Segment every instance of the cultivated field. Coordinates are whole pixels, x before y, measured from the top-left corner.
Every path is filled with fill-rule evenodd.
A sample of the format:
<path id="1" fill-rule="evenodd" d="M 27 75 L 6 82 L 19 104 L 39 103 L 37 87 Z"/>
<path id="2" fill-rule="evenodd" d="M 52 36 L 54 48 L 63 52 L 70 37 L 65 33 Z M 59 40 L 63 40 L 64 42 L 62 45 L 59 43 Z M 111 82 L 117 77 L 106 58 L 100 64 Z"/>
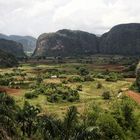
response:
<path id="1" fill-rule="evenodd" d="M 0 90 L 5 91 L 10 95 L 14 97 L 18 105 L 22 106 L 26 100 L 33 105 L 40 106 L 44 112 L 53 113 L 60 115 L 64 114 L 68 107 L 73 105 L 77 106 L 79 112 L 84 112 L 84 110 L 88 108 L 91 104 L 97 103 L 104 108 L 109 108 L 109 105 L 113 103 L 115 100 L 119 100 L 125 93 L 129 88 L 135 79 L 135 78 L 123 78 L 123 72 L 126 68 L 126 66 L 118 64 L 119 65 L 107 64 L 89 64 L 77 63 L 43 64 L 30 63 L 26 63 L 21 65 L 17 68 L 5 69 L 1 69 L 1 75 L 5 75 L 5 79 L 11 77 L 12 81 L 11 81 L 6 85 L 1 82 Z M 55 84 L 53 85 L 59 84 L 63 87 L 64 86 L 69 87 L 73 90 L 77 90 L 80 99 L 73 100 L 69 100 L 58 99 L 57 95 L 55 95 L 56 101 L 54 99 L 49 102 L 48 98 L 53 96 L 49 94 L 56 94 L 51 91 L 42 94 L 36 89 L 43 85 L 45 86 L 49 84 Z M 109 92 L 110 100 L 105 100 L 102 95 L 105 92 Z M 29 97 L 25 94 L 32 94 L 33 90 L 38 97 Z M 117 97 L 121 91 L 122 92 L 121 97 Z M 83 74 L 82 72 L 81 68 L 83 68 Z M 125 89 L 124 92 L 120 90 Z M 80 89 L 77 89 L 79 85 Z M 87 79 L 88 80 L 82 80 Z M 85 75 L 84 73 L 85 70 Z M 49 89 L 44 89 L 47 90 Z M 64 90 L 66 89 L 61 89 Z"/>

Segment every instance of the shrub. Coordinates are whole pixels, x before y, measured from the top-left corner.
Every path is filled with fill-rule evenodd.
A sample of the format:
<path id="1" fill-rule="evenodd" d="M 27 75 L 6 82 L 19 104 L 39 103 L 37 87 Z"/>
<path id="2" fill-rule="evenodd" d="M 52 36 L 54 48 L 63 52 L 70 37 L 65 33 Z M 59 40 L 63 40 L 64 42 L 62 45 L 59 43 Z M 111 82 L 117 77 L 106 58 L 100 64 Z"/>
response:
<path id="1" fill-rule="evenodd" d="M 0 85 L 7 86 L 8 86 L 10 82 L 11 82 L 15 79 L 11 78 L 1 78 L 0 81 Z"/>
<path id="2" fill-rule="evenodd" d="M 102 83 L 98 82 L 97 87 L 97 89 L 101 89 L 103 87 Z"/>
<path id="3" fill-rule="evenodd" d="M 65 79 L 63 79 L 62 82 L 63 84 L 67 84 L 69 82 Z"/>
<path id="4" fill-rule="evenodd" d="M 76 90 L 81 91 L 82 91 L 82 85 L 77 85 Z"/>
<path id="5" fill-rule="evenodd" d="M 94 81 L 94 80 L 93 76 L 89 75 L 85 75 L 87 76 L 84 76 L 84 81 Z"/>
<path id="6" fill-rule="evenodd" d="M 25 98 L 30 99 L 39 97 L 38 96 L 38 95 L 34 93 L 25 93 L 24 97 L 25 95 Z"/>
<path id="7" fill-rule="evenodd" d="M 140 92 L 140 88 L 137 83 L 136 81 L 131 85 L 130 89 L 136 91 Z"/>
<path id="8" fill-rule="evenodd" d="M 40 95 L 45 95 L 47 96 L 47 100 L 50 102 L 55 103 L 53 102 L 68 101 L 74 102 L 73 101 L 79 100 L 79 95 L 78 90 L 75 90 L 70 87 L 66 86 L 67 85 L 52 83 L 50 83 L 46 85 L 42 84 L 39 85 L 35 88 L 37 89 L 34 89 L 33 93 L 35 93 L 35 95 L 42 94 Z M 31 95 L 26 95 L 29 96 Z"/>
<path id="9" fill-rule="evenodd" d="M 52 94 L 52 95 L 47 97 L 47 101 L 52 102 L 53 103 L 58 102 L 62 100 L 61 96 L 58 94 Z"/>
<path id="10" fill-rule="evenodd" d="M 99 73 L 95 75 L 95 78 L 104 79 L 105 79 L 105 75 L 101 74 L 103 73 Z"/>
<path id="11" fill-rule="evenodd" d="M 84 79 L 82 77 L 78 76 L 73 76 L 69 78 L 68 81 L 71 82 L 84 82 Z"/>
<path id="12" fill-rule="evenodd" d="M 89 74 L 89 71 L 86 69 L 82 67 L 80 68 L 79 69 L 79 73 L 81 76 L 85 76 Z"/>
<path id="13" fill-rule="evenodd" d="M 111 74 L 110 72 L 106 79 L 106 81 L 113 82 L 117 82 L 118 78 L 116 73 L 112 72 Z"/>
<path id="14" fill-rule="evenodd" d="M 110 92 L 109 91 L 105 91 L 105 93 L 104 91 L 102 95 L 103 99 L 108 100 L 111 98 Z"/>
<path id="15" fill-rule="evenodd" d="M 101 115 L 100 115 L 98 119 L 97 120 L 97 125 L 100 129 L 101 137 L 101 139 L 108 140 L 122 140 L 120 139 L 124 140 L 125 139 L 125 135 L 124 135 L 122 127 L 121 127 L 113 117 L 111 114 L 107 113 L 105 115 L 105 113 Z"/>

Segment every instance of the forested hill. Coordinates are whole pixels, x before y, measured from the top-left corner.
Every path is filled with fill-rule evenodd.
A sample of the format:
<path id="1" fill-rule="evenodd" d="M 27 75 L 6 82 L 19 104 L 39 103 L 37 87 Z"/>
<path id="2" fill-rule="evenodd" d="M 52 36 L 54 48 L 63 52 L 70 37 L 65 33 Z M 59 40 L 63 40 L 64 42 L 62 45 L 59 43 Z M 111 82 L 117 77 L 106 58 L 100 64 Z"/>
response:
<path id="1" fill-rule="evenodd" d="M 16 58 L 12 55 L 1 50 L 0 51 L 0 68 L 7 67 L 13 67 L 18 65 L 18 62 Z"/>
<path id="2" fill-rule="evenodd" d="M 14 41 L 4 39 L 0 39 L 0 50 L 3 50 L 5 52 L 13 55 L 17 58 L 21 58 L 26 57 L 25 53 L 24 53 L 22 44 L 18 43 Z"/>

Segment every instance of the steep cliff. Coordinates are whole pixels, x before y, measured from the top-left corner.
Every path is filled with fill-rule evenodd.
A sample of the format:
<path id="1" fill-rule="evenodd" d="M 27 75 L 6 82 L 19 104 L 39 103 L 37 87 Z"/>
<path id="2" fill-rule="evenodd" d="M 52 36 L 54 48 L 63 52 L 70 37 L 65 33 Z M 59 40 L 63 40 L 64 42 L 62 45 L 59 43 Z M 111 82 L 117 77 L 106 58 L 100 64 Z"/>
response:
<path id="1" fill-rule="evenodd" d="M 54 33 L 45 33 L 41 35 L 40 36 L 37 41 L 37 45 L 35 51 L 33 55 L 34 57 L 47 56 L 74 56 L 85 55 L 89 55 L 93 54 L 98 53 L 98 38 L 93 34 L 88 33 L 86 32 L 80 31 L 76 31 L 64 29 L 62 30 L 60 30 Z"/>

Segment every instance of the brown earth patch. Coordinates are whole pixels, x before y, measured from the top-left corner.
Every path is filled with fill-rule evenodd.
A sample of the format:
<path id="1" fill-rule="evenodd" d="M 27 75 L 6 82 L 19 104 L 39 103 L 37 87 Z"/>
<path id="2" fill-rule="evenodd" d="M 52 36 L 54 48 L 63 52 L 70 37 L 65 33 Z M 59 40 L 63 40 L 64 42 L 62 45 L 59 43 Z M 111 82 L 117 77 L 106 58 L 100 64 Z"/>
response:
<path id="1" fill-rule="evenodd" d="M 113 72 L 117 71 L 115 72 L 121 72 L 126 69 L 125 68 L 125 67 L 121 65 L 117 65 L 113 64 L 115 65 L 93 65 L 91 66 L 95 69 L 104 70 L 115 71 Z"/>
<path id="2" fill-rule="evenodd" d="M 5 87 L 0 87 L 0 92 L 5 92 L 10 95 L 21 96 L 22 90 L 23 89 L 17 89 Z"/>
<path id="3" fill-rule="evenodd" d="M 128 82 L 133 82 L 137 79 L 135 78 L 126 78 L 124 79 Z"/>
<path id="4" fill-rule="evenodd" d="M 139 105 L 140 103 L 140 93 L 137 93 L 133 91 L 129 91 L 125 94 L 135 100 Z"/>

